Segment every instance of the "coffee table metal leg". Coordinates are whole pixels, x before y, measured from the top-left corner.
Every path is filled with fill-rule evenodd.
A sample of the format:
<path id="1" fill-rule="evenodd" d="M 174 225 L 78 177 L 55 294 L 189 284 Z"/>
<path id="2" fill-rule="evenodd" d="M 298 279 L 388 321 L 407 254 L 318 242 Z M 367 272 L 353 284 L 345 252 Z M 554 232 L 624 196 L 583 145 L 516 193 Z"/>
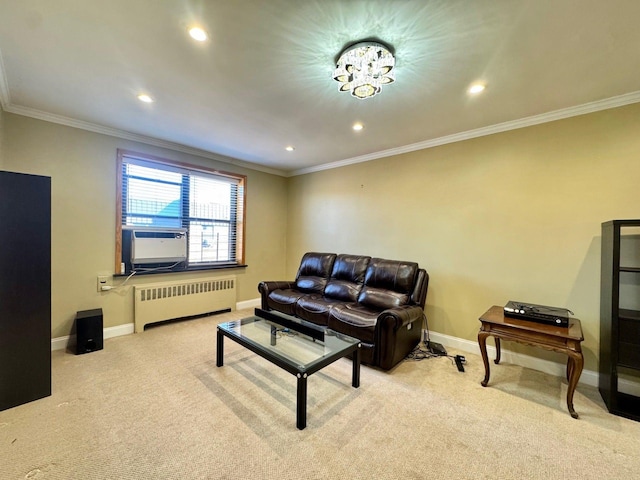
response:
<path id="1" fill-rule="evenodd" d="M 354 388 L 358 388 L 360 384 L 360 344 L 354 352 L 352 358 L 352 385 Z"/>
<path id="2" fill-rule="evenodd" d="M 223 346 L 224 336 L 218 329 L 217 333 L 216 356 L 216 366 L 218 367 L 222 367 L 223 365 L 223 356 L 224 350 Z"/>
<path id="3" fill-rule="evenodd" d="M 297 401 L 296 424 L 297 428 L 301 430 L 306 427 L 306 418 L 307 396 L 307 373 L 302 374 L 298 373 L 297 376 Z"/>

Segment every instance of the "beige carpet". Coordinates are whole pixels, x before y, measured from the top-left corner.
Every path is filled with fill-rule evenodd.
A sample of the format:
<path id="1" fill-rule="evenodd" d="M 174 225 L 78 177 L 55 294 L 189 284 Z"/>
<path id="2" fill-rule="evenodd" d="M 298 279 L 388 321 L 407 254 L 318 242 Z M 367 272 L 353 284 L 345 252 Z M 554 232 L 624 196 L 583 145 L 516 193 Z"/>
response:
<path id="1" fill-rule="evenodd" d="M 466 373 L 460 373 L 447 357 L 402 363 L 389 373 L 362 366 L 360 389 L 351 388 L 351 363 L 345 359 L 308 378 L 308 427 L 302 431 L 295 429 L 296 378 L 230 341 L 225 339 L 225 367 L 215 367 L 215 327 L 218 322 L 249 315 L 251 311 L 240 312 L 164 325 L 133 335 L 106 340 L 104 350 L 79 356 L 63 351 L 53 352 L 53 396 L 0 412 L 0 479 L 14 479 L 500 479 L 640 479 L 640 423 L 608 414 L 595 388 L 579 386 L 573 403 L 581 419 L 573 420 L 565 410 L 566 381 L 509 364 L 493 366 L 490 386 L 482 389 L 483 366 L 479 357 L 467 355 Z"/>

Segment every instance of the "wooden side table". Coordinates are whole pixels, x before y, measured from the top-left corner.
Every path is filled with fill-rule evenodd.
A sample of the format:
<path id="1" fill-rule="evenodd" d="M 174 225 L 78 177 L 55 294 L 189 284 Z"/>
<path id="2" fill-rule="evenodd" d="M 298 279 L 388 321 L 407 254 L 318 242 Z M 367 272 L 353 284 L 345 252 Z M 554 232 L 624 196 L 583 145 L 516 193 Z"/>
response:
<path id="1" fill-rule="evenodd" d="M 481 383 L 482 387 L 487 387 L 490 376 L 490 369 L 486 346 L 486 339 L 489 335 L 494 337 L 497 351 L 495 362 L 497 365 L 500 361 L 500 343 L 501 339 L 538 347 L 568 355 L 567 368 L 566 373 L 568 382 L 567 401 L 568 410 L 572 417 L 577 419 L 578 415 L 573 408 L 573 396 L 583 368 L 584 360 L 581 348 L 581 343 L 584 339 L 580 321 L 574 318 L 569 319 L 569 327 L 563 327 L 538 323 L 504 316 L 502 306 L 493 306 L 479 318 L 481 325 L 478 335 L 478 340 L 485 369 L 485 377 Z"/>

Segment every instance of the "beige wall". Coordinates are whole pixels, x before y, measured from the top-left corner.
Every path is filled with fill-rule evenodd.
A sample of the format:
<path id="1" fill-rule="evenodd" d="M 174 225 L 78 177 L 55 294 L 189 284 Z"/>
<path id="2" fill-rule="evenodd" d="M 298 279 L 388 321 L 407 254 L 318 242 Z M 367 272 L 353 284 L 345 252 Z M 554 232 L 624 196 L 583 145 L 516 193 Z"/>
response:
<path id="1" fill-rule="evenodd" d="M 615 218 L 640 218 L 640 104 L 629 106 L 326 171 L 291 178 L 289 185 L 289 214 L 287 260 L 288 279 L 293 276 L 302 253 L 312 250 L 360 254 L 416 261 L 431 274 L 426 310 L 431 330 L 471 341 L 477 340 L 478 318 L 490 305 L 503 305 L 510 300 L 569 307 L 582 322 L 585 336 L 584 348 L 587 369 L 597 370 L 599 327 L 600 223 Z M 561 355 L 510 345 L 513 350 L 561 362 Z"/>
<path id="2" fill-rule="evenodd" d="M 238 276 L 238 302 L 258 298 L 257 283 L 268 277 L 283 277 L 285 272 L 286 182 L 284 178 L 202 158 L 3 112 L 3 143 L 2 166 L 4 170 L 50 176 L 52 180 L 52 338 L 71 334 L 76 311 L 102 307 L 105 328 L 133 322 L 133 290 L 128 285 L 121 290 L 97 293 L 97 274 L 112 274 L 114 270 L 115 242 L 116 150 L 120 148 L 148 153 L 183 162 L 214 167 L 247 175 L 246 268 L 193 274 L 180 274 L 181 279 L 233 273 Z M 131 279 L 128 284 L 146 283 L 174 278 L 163 274 Z"/>

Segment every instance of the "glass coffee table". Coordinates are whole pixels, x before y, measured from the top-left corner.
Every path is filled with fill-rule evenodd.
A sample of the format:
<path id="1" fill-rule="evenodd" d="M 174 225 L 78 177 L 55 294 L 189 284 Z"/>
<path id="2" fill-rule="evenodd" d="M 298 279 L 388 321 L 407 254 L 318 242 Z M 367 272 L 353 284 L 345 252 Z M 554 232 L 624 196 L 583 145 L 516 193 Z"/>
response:
<path id="1" fill-rule="evenodd" d="M 256 308 L 254 316 L 239 320 L 219 324 L 217 328 L 217 341 L 216 364 L 218 368 L 223 366 L 224 347 L 223 342 L 225 336 L 297 377 L 297 392 L 296 425 L 299 430 L 306 427 L 307 377 L 343 357 L 352 355 L 352 386 L 358 389 L 360 381 L 360 340 L 341 334 L 329 329 L 289 316 Z"/>

